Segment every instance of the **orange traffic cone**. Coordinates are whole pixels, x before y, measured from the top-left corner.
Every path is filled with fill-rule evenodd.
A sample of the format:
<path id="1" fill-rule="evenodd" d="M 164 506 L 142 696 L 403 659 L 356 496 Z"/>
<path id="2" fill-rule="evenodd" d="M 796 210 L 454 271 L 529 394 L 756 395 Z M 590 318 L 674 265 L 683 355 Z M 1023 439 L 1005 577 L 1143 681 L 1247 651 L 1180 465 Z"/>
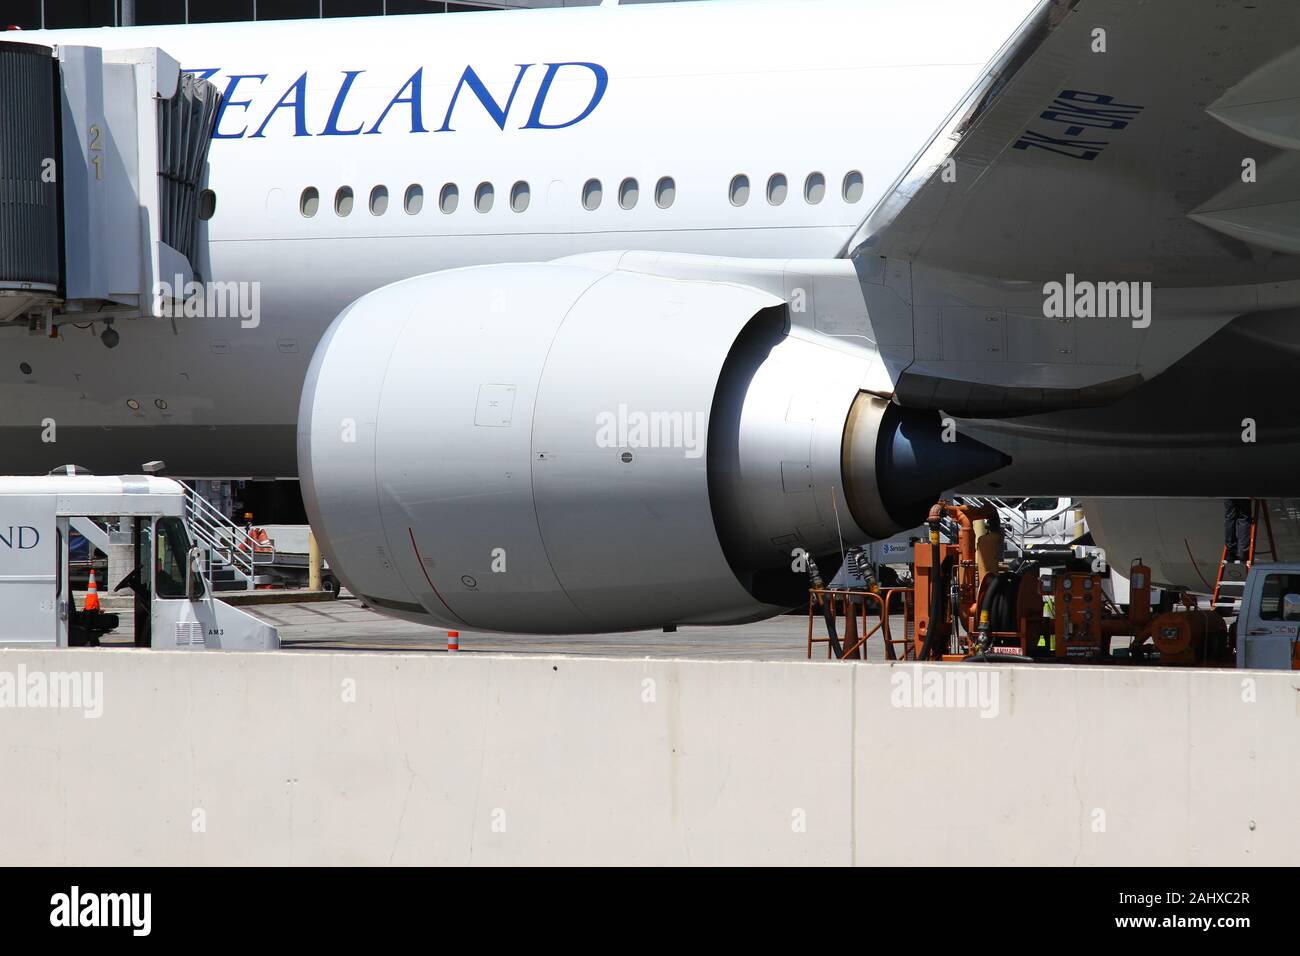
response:
<path id="1" fill-rule="evenodd" d="M 92 567 L 90 573 L 87 591 L 84 604 L 84 611 L 88 612 L 100 610 L 100 604 L 95 573 Z"/>

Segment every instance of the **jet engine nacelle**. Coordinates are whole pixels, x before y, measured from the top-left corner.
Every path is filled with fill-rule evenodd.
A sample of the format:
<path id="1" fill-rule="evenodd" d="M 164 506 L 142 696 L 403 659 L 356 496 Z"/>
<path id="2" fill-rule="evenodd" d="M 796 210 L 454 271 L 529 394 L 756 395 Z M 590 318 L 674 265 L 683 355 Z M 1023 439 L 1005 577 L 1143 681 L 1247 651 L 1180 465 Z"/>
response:
<path id="1" fill-rule="evenodd" d="M 943 442 L 937 415 L 907 412 L 861 390 L 875 353 L 791 324 L 782 299 L 749 286 L 550 263 L 480 267 L 424 276 L 387 286 L 359 299 L 336 319 L 317 349 L 304 387 L 299 426 L 299 468 L 311 524 L 336 574 L 364 602 L 395 615 L 442 626 L 539 633 L 593 632 L 758 619 L 800 602 L 807 584 L 800 553 L 838 556 L 841 547 L 914 526 L 945 486 L 1003 465 L 1003 456 L 973 441 Z"/>

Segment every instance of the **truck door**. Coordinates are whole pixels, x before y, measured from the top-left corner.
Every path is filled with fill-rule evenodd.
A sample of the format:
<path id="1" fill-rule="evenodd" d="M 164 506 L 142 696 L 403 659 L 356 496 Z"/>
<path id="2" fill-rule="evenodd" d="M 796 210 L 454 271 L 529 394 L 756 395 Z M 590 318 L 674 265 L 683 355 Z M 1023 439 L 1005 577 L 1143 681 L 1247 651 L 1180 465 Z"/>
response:
<path id="1" fill-rule="evenodd" d="M 280 646 L 276 629 L 241 610 L 213 599 L 204 580 L 190 561 L 191 543 L 183 521 L 177 517 L 158 518 L 154 524 L 153 601 L 152 619 L 153 648 L 219 648 L 240 650 L 271 649 Z"/>
<path id="2" fill-rule="evenodd" d="M 69 569 L 70 563 L 68 539 L 69 533 L 69 523 L 67 518 L 56 519 L 54 546 L 55 558 L 55 647 L 69 647 L 69 621 L 74 605 L 72 584 Z"/>
<path id="3" fill-rule="evenodd" d="M 1247 585 L 1242 617 L 1237 622 L 1237 667 L 1268 669 L 1291 669 L 1294 646 L 1300 626 L 1300 572 L 1264 568 L 1252 569 Z"/>
<path id="4" fill-rule="evenodd" d="M 152 599 L 151 595 L 153 526 L 150 518 L 138 516 L 133 518 L 133 541 L 136 557 L 136 567 L 123 581 L 115 583 L 115 587 L 125 587 L 130 589 L 134 596 L 134 642 L 137 647 L 151 647 L 152 621 Z"/>
<path id="5" fill-rule="evenodd" d="M 152 635 L 154 648 L 201 648 L 205 646 L 205 637 L 211 623 L 201 612 L 205 591 L 203 578 L 188 564 L 189 540 L 182 519 L 174 516 L 155 519 L 153 534 L 153 570 Z"/>

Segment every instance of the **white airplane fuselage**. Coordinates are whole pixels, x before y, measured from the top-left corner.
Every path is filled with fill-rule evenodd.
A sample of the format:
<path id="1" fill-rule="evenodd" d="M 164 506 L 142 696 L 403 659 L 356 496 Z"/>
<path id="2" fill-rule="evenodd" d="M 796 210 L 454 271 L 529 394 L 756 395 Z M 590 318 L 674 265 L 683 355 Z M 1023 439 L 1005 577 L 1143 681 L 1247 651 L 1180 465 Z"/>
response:
<path id="1" fill-rule="evenodd" d="M 751 0 L 639 7 L 23 33 L 23 42 L 161 48 L 223 91 L 226 98 L 209 153 L 208 185 L 216 195 L 215 215 L 201 226 L 197 269 L 208 281 L 256 284 L 257 317 L 146 319 L 117 321 L 121 344 L 109 351 L 98 338 L 99 328 L 64 325 L 56 339 L 0 328 L 5 471 L 32 473 L 69 460 L 103 472 L 135 470 L 142 461 L 162 457 L 173 475 L 282 478 L 296 474 L 293 439 L 302 380 L 321 333 L 357 297 L 396 280 L 460 266 L 549 259 L 596 250 L 627 249 L 781 259 L 834 257 L 1035 4 L 1029 0 L 943 0 L 920 9 L 905 0 Z M 733 202 L 732 182 L 748 177 L 748 202 Z M 320 197 L 313 217 L 301 212 L 308 188 Z M 454 212 L 439 202 L 448 184 L 459 192 Z M 351 189 L 351 213 L 336 213 L 336 196 Z M 41 442 L 43 422 L 57 423 L 58 442 Z M 590 180 L 602 186 L 599 208 L 588 209 Z M 375 188 L 387 190 L 386 210 L 370 210 Z M 423 192 L 419 211 L 405 209 L 411 186 Z M 920 18 L 943 18 L 943 30 L 928 30 Z"/>

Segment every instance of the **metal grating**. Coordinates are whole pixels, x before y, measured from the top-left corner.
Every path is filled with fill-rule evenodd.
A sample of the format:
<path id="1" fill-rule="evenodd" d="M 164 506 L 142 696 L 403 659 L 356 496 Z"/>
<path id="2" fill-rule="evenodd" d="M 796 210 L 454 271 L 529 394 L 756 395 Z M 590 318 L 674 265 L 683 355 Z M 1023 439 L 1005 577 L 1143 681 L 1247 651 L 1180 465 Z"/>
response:
<path id="1" fill-rule="evenodd" d="M 178 622 L 175 626 L 175 644 L 179 647 L 204 645 L 203 625 L 197 622 Z"/>
<path id="2" fill-rule="evenodd" d="M 60 282 L 58 187 L 56 181 L 58 103 L 55 98 L 57 71 L 50 49 L 30 44 L 0 43 L 0 285 L 28 283 L 55 286 Z"/>

